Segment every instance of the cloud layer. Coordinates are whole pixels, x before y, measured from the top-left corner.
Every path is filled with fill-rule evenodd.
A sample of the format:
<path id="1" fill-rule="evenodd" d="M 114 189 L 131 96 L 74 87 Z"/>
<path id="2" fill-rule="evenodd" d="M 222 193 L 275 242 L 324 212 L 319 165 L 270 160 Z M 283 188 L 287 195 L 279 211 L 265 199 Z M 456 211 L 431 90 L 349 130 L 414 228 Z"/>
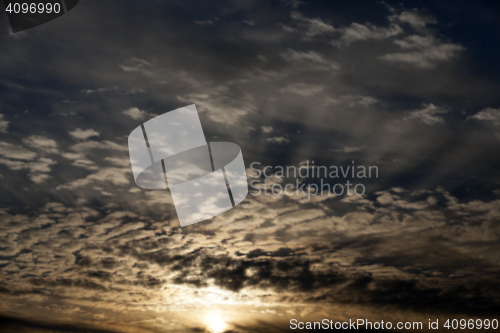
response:
<path id="1" fill-rule="evenodd" d="M 497 59 L 489 60 L 485 52 L 497 41 L 475 38 L 484 31 L 485 18 L 477 19 L 458 4 L 456 17 L 431 2 L 414 9 L 397 4 L 366 4 L 366 9 L 331 3 L 228 1 L 217 3 L 175 1 L 142 5 L 114 1 L 82 4 L 64 18 L 13 36 L 5 21 L 0 27 L 0 66 L 2 97 L 0 101 L 0 283 L 2 324 L 16 330 L 155 332 L 175 331 L 216 332 L 214 325 L 231 332 L 279 332 L 287 329 L 290 317 L 307 320 L 365 318 L 376 320 L 427 320 L 430 312 L 437 318 L 491 317 L 496 314 L 500 300 L 497 286 L 500 216 L 498 146 L 500 140 Z M 197 105 L 207 141 L 233 141 L 241 147 L 247 168 L 253 162 L 274 166 L 301 166 L 307 160 L 322 165 L 377 165 L 380 177 L 366 180 L 365 196 L 340 196 L 274 195 L 264 191 L 258 196 L 250 195 L 240 206 L 215 218 L 181 229 L 169 191 L 145 191 L 134 185 L 126 140 L 131 131 L 151 117 L 193 103 Z M 287 180 L 271 174 L 270 184 L 284 184 Z M 247 169 L 249 178 L 257 174 Z"/>

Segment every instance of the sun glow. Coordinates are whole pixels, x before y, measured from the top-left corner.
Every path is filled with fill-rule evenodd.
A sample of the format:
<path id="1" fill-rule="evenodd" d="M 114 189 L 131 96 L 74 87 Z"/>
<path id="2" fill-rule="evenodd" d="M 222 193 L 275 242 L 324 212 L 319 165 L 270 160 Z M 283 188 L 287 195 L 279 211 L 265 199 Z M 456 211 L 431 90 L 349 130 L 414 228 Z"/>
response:
<path id="1" fill-rule="evenodd" d="M 211 333 L 221 333 L 225 330 L 226 326 L 226 324 L 217 313 L 214 315 L 208 315 L 206 319 L 207 324 L 208 328 L 213 332 Z"/>

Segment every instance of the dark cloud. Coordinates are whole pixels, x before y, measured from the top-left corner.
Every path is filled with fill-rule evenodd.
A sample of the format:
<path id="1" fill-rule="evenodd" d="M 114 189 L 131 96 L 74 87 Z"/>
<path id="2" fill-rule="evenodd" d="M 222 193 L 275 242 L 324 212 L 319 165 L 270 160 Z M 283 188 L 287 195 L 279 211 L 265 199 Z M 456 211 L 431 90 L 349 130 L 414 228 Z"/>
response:
<path id="1" fill-rule="evenodd" d="M 83 2 L 70 13 L 47 24 L 13 36 L 6 21 L 0 22 L 0 91 L 0 292 L 3 298 L 0 311 L 29 319 L 42 312 L 49 323 L 54 318 L 122 331 L 156 332 L 173 331 L 211 332 L 223 320 L 227 332 L 278 332 L 287 330 L 289 317 L 316 318 L 320 316 L 419 319 L 430 313 L 442 316 L 493 316 L 499 305 L 498 278 L 500 224 L 498 151 L 499 137 L 498 60 L 492 56 L 499 35 L 488 4 L 445 4 L 353 3 L 286 1 L 221 1 L 209 2 Z M 197 105 L 207 140 L 239 143 L 248 168 L 254 160 L 266 165 L 300 165 L 307 159 L 323 165 L 378 165 L 379 178 L 366 180 L 367 193 L 362 197 L 249 196 L 242 204 L 218 217 L 180 229 L 170 193 L 136 188 L 129 163 L 127 136 L 140 123 L 156 115 L 193 103 Z M 31 331 L 94 332 L 90 329 L 4 317 L 5 330 Z M 269 181 L 279 184 L 289 180 L 273 177 Z"/>
<path id="2" fill-rule="evenodd" d="M 12 317 L 0 316 L 0 328 L 3 330 L 1 331 L 6 333 L 17 332 L 34 332 L 73 333 L 111 333 L 115 331 L 97 329 L 83 326 L 59 324 L 55 324 L 33 321 Z"/>

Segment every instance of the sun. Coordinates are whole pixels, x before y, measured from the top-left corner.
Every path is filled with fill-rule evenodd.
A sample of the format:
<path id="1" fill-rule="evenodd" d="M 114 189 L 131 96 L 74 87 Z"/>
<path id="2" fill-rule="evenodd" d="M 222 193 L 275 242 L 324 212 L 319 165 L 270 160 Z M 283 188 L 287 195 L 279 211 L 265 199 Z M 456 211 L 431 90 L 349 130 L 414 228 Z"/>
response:
<path id="1" fill-rule="evenodd" d="M 218 314 L 214 315 L 210 315 L 206 317 L 208 318 L 206 319 L 208 328 L 214 333 L 221 333 L 225 330 L 226 326 L 226 324 L 221 318 Z"/>

